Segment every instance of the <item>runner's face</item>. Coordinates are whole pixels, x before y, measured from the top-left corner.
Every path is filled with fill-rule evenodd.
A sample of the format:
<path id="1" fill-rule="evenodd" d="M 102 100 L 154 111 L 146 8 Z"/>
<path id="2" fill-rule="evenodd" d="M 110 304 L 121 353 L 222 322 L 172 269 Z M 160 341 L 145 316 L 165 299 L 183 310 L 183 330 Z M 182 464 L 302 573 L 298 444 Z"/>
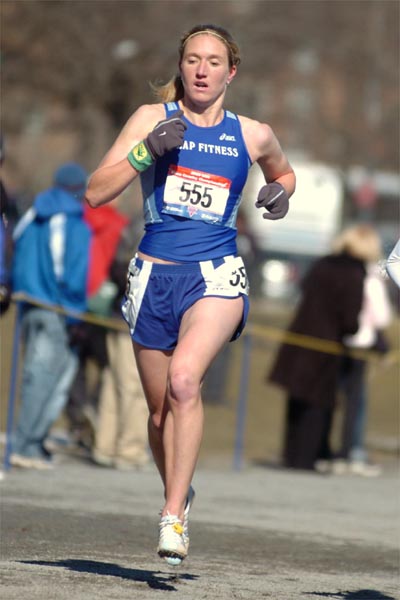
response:
<path id="1" fill-rule="evenodd" d="M 199 34 L 192 38 L 186 43 L 183 56 L 180 64 L 181 74 L 185 92 L 193 102 L 209 104 L 225 93 L 227 83 L 231 81 L 236 72 L 236 67 L 229 68 L 228 51 L 226 44 L 211 34 Z"/>

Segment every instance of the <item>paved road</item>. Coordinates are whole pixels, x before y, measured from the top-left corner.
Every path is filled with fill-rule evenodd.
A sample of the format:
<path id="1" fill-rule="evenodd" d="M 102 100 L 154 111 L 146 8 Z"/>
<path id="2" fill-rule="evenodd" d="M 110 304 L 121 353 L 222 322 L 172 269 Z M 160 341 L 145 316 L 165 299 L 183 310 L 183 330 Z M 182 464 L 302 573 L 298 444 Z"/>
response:
<path id="1" fill-rule="evenodd" d="M 152 467 L 140 472 L 119 472 L 95 467 L 75 458 L 65 458 L 53 472 L 10 471 L 1 483 L 1 543 L 2 600 L 122 600 L 168 598 L 175 600 L 264 600 L 268 598 L 275 600 L 388 600 L 399 599 L 399 487 L 397 466 L 391 463 L 381 478 L 333 477 L 283 471 L 271 468 L 253 467 L 235 473 L 229 469 L 202 467 L 197 470 L 194 484 L 198 493 L 191 516 L 191 554 L 176 574 L 155 555 L 158 514 L 161 504 L 161 489 L 157 474 Z"/>

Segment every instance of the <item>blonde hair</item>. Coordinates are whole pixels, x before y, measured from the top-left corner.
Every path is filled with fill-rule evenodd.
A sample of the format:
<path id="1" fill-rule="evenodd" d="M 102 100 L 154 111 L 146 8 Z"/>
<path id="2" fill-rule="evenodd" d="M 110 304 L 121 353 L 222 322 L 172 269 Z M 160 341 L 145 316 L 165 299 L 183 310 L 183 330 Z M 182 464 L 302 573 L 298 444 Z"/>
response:
<path id="1" fill-rule="evenodd" d="M 228 54 L 229 67 L 238 66 L 241 61 L 239 48 L 230 33 L 223 28 L 212 24 L 206 25 L 198 25 L 193 28 L 182 36 L 179 48 L 179 62 L 182 60 L 186 43 L 195 36 L 202 34 L 210 34 L 221 40 L 226 46 Z M 168 102 L 177 101 L 183 98 L 184 94 L 184 87 L 180 76 L 178 73 L 165 84 L 150 84 L 153 92 L 157 100 L 163 102 Z"/>
<path id="2" fill-rule="evenodd" d="M 382 247 L 380 237 L 374 228 L 368 224 L 359 224 L 346 229 L 340 234 L 336 238 L 333 243 L 332 248 L 334 254 L 347 253 L 354 257 L 365 262 L 377 262 L 382 256 Z"/>

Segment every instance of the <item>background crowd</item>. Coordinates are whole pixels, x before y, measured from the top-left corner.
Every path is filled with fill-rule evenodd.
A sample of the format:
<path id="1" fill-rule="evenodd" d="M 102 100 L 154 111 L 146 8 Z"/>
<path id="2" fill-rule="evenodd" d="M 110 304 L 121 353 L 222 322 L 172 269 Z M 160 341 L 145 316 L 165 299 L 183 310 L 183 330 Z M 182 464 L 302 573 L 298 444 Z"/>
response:
<path id="1" fill-rule="evenodd" d="M 50 469 L 54 464 L 49 436 L 53 425 L 64 412 L 71 441 L 82 447 L 96 464 L 122 469 L 139 468 L 148 462 L 147 441 L 147 412 L 127 330 L 122 327 L 107 330 L 105 326 L 78 318 L 84 313 L 97 317 L 115 317 L 121 321 L 119 306 L 125 290 L 126 269 L 137 238 L 128 218 L 114 204 L 95 210 L 83 203 L 88 173 L 80 164 L 71 162 L 61 165 L 54 174 L 51 186 L 37 195 L 32 205 L 13 226 L 8 220 L 5 239 L 11 250 L 5 258 L 3 272 L 8 295 L 3 311 L 8 308 L 10 292 L 22 294 L 25 299 L 18 304 L 23 350 L 19 413 L 12 436 L 10 465 L 21 468 Z M 89 362 L 95 365 L 95 382 L 90 385 Z M 6 206 L 2 221 L 6 221 L 7 210 Z"/>
<path id="2" fill-rule="evenodd" d="M 5 291 L 2 303 L 2 314 L 9 308 L 11 292 L 24 294 L 25 301 L 19 303 L 23 356 L 19 411 L 12 437 L 11 466 L 23 468 L 48 469 L 54 466 L 51 430 L 61 415 L 67 424 L 69 443 L 80 446 L 93 463 L 105 467 L 127 469 L 144 467 L 149 458 L 147 443 L 147 411 L 127 329 L 121 319 L 120 306 L 125 293 L 127 264 L 135 251 L 142 225 L 119 210 L 117 201 L 94 210 L 82 202 L 88 173 L 79 163 L 65 163 L 55 171 L 51 186 L 38 194 L 30 208 L 17 220 L 5 190 L 3 198 L 2 279 Z M 332 243 L 332 253 L 315 261 L 302 281 L 300 299 L 287 332 L 310 336 L 323 343 L 327 341 L 339 344 L 339 354 L 285 341 L 277 352 L 276 359 L 265 380 L 287 390 L 286 414 L 282 435 L 282 467 L 311 470 L 341 474 L 349 472 L 368 476 L 379 475 L 381 468 L 369 459 L 366 441 L 368 406 L 367 362 L 369 351 L 384 357 L 390 348 L 386 333 L 394 314 L 387 288 L 387 276 L 380 265 L 385 260 L 379 235 L 370 223 L 360 223 L 343 230 Z M 205 402 L 225 404 L 225 383 L 230 359 L 228 346 L 211 370 L 204 386 Z M 339 406 L 343 413 L 340 445 L 332 449 L 332 425 Z M 240 238 L 246 239 L 244 256 L 251 268 L 253 256 L 251 235 L 242 227 Z M 81 313 L 101 318 L 114 318 L 113 325 L 79 319 Z M 388 264 L 397 266 L 392 254 Z"/>
<path id="3" fill-rule="evenodd" d="M 241 112 L 243 106 L 258 119 L 272 123 L 289 153 L 335 165 L 346 176 L 352 166 L 362 165 L 376 186 L 357 184 L 345 193 L 343 223 L 357 226 L 350 231 L 374 237 L 374 255 L 355 253 L 340 234 L 341 245 L 309 267 L 300 285 L 301 299 L 287 310 L 294 311 L 287 334 L 300 334 L 339 344 L 341 355 L 284 344 L 276 351 L 276 362 L 265 370 L 265 405 L 272 382 L 281 392 L 286 411 L 282 426 L 282 463 L 284 467 L 378 475 L 379 470 L 367 453 L 369 358 L 373 355 L 383 366 L 391 344 L 385 332 L 397 315 L 396 293 L 377 263 L 388 258 L 394 230 L 398 236 L 398 186 L 388 174 L 399 172 L 398 107 L 399 74 L 397 57 L 399 4 L 377 0 L 345 3 L 289 0 L 259 2 L 190 2 L 173 0 L 124 2 L 101 2 L 94 18 L 92 3 L 71 2 L 2 2 L 2 72 L 3 94 L 1 161 L 2 166 L 0 244 L 5 263 L 0 266 L 0 301 L 2 314 L 16 310 L 10 293 L 29 293 L 39 304 L 21 306 L 23 352 L 19 405 L 13 429 L 12 462 L 15 468 L 49 468 L 55 464 L 50 432 L 62 416 L 70 441 L 82 448 L 91 463 L 113 468 L 140 467 L 147 461 L 144 403 L 119 305 L 125 289 L 125 272 L 141 231 L 141 221 L 127 209 L 127 197 L 104 209 L 91 210 L 80 201 L 87 175 L 134 106 L 151 100 L 151 89 L 142 84 L 168 71 L 177 36 L 194 22 L 217 21 L 233 31 L 246 49 L 237 86 L 228 101 L 233 111 Z M 205 402 L 225 406 L 231 401 L 226 383 L 233 358 L 229 345 L 209 372 L 204 384 Z M 258 286 L 257 252 L 252 235 L 241 218 L 239 244 L 254 291 Z M 339 410 L 345 412 L 340 443 L 332 448 L 331 425 Z M 114 328 L 80 320 L 74 312 L 114 318 Z M 389 274 L 395 279 L 399 250 L 388 263 Z M 282 360 L 297 363 L 297 371 L 282 368 Z M 54 211 L 54 198 L 62 198 Z M 391 308 L 386 299 L 390 288 Z"/>

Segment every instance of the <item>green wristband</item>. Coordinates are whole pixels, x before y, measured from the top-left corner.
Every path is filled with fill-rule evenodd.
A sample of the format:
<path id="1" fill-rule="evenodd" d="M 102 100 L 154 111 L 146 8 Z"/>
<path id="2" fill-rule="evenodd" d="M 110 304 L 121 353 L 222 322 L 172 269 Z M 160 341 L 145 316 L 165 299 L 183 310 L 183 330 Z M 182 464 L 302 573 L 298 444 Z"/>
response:
<path id="1" fill-rule="evenodd" d="M 127 156 L 127 158 L 130 163 L 137 171 L 141 172 L 147 169 L 154 161 L 144 142 L 141 141 L 131 150 Z"/>

